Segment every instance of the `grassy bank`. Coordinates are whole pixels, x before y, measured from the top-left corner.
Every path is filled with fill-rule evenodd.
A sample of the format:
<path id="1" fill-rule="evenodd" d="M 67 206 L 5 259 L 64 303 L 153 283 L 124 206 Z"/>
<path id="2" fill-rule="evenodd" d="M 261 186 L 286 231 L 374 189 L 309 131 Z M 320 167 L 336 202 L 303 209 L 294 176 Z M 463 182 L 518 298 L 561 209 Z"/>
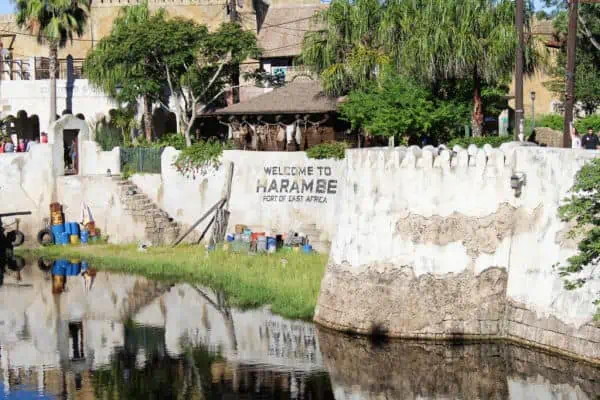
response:
<path id="1" fill-rule="evenodd" d="M 289 318 L 310 319 L 313 314 L 327 260 L 327 255 L 315 254 L 289 253 L 270 255 L 251 255 L 230 253 L 220 250 L 208 252 L 203 247 L 151 248 L 146 252 L 139 252 L 135 246 L 95 245 L 91 246 L 55 246 L 43 248 L 22 250 L 20 254 L 26 257 L 77 258 L 87 260 L 92 266 L 103 270 L 142 275 L 154 279 L 194 282 L 228 294 L 232 306 L 247 308 L 271 304 L 273 312 Z"/>

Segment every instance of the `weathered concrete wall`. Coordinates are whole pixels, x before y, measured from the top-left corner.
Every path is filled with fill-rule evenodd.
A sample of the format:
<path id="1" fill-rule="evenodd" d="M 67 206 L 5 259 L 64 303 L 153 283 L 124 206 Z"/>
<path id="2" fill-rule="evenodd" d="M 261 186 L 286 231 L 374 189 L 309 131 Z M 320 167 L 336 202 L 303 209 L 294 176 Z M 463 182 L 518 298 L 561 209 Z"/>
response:
<path id="1" fill-rule="evenodd" d="M 20 221 L 19 229 L 25 233 L 27 240 L 35 240 L 35 236 L 42 227 L 43 218 L 49 217 L 49 206 L 54 186 L 54 179 L 52 171 L 52 147 L 47 144 L 38 144 L 33 146 L 30 152 L 24 153 L 0 153 L 0 213 L 5 213 L 19 211 L 31 211 L 33 215 L 17 217 Z M 5 225 L 14 222 L 14 218 L 6 218 L 2 220 Z"/>
<path id="2" fill-rule="evenodd" d="M 111 151 L 103 151 L 95 141 L 88 140 L 82 142 L 80 146 L 81 150 L 79 166 L 79 175 L 106 175 L 109 168 L 112 174 L 116 175 L 120 174 L 120 148 L 116 147 Z"/>
<path id="3" fill-rule="evenodd" d="M 144 215 L 131 215 L 126 204 L 121 201 L 121 189 L 114 179 L 104 176 L 66 176 L 57 178 L 57 187 L 58 201 L 62 203 L 66 220 L 80 222 L 81 206 L 83 201 L 91 209 L 97 228 L 100 228 L 103 234 L 108 234 L 110 243 L 130 243 L 144 239 L 146 224 Z"/>
<path id="4" fill-rule="evenodd" d="M 598 155 L 594 152 L 508 146 L 501 150 L 469 148 L 453 154 L 447 151 L 440 153 L 412 148 L 353 150 L 347 152 L 344 185 L 339 204 L 338 227 L 331 253 L 329 267 L 323 282 L 315 318 L 319 323 L 333 328 L 364 333 L 378 331 L 394 336 L 439 338 L 472 337 L 508 337 L 600 362 L 600 327 L 592 321 L 596 309 L 593 303 L 600 288 L 600 282 L 595 281 L 576 291 L 567 291 L 553 266 L 574 253 L 576 244 L 565 239 L 566 225 L 557 218 L 557 207 L 571 186 L 576 173 L 586 161 Z M 510 185 L 510 176 L 516 171 L 525 173 L 526 183 L 520 197 L 516 197 Z"/>
<path id="5" fill-rule="evenodd" d="M 343 163 L 340 161 L 308 159 L 304 153 L 224 151 L 221 168 L 207 170 L 204 175 L 200 174 L 195 177 L 185 177 L 172 165 L 179 152 L 168 147 L 162 154 L 162 175 L 145 174 L 132 176 L 132 181 L 143 190 L 145 194 L 178 221 L 186 225 L 192 225 L 198 218 L 221 198 L 225 181 L 225 171 L 229 162 L 234 163 L 231 197 L 229 208 L 231 213 L 229 221 L 231 230 L 237 224 L 244 224 L 259 229 L 276 232 L 285 232 L 292 230 L 314 229 L 321 232 L 322 238 L 313 239 L 331 240 L 336 228 L 336 202 L 341 190 L 340 184 L 343 174 Z M 201 232 L 205 225 L 203 224 L 196 229 Z"/>

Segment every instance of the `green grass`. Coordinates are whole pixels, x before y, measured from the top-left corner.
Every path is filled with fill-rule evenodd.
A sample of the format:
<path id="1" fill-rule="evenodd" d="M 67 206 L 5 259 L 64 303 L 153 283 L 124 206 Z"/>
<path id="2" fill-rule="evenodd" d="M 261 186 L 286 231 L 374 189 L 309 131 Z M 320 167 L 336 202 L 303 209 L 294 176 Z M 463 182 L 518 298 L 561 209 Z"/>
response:
<path id="1" fill-rule="evenodd" d="M 26 257 L 74 258 L 85 259 L 94 267 L 103 270 L 142 275 L 152 279 L 166 280 L 176 282 L 181 281 L 197 283 L 226 294 L 231 305 L 242 308 L 248 308 L 270 305 L 273 312 L 288 318 L 308 319 L 312 318 L 328 256 L 322 254 L 284 253 L 257 255 L 237 254 L 219 250 L 208 252 L 202 247 L 185 246 L 176 248 L 161 247 L 151 248 L 146 252 L 139 252 L 135 246 L 102 245 L 54 247 L 21 250 L 20 254 Z M 287 260 L 287 264 L 282 263 L 283 257 Z"/>

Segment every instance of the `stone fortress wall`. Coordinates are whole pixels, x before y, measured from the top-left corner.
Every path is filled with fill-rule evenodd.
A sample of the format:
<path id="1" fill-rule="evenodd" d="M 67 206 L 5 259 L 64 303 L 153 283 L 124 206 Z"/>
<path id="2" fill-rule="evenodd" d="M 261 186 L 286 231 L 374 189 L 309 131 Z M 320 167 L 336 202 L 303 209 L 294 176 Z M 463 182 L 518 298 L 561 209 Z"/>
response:
<path id="1" fill-rule="evenodd" d="M 585 162 L 599 155 L 595 152 L 517 146 L 509 144 L 499 149 L 470 147 L 452 152 L 412 148 L 347 150 L 345 176 L 341 186 L 345 188 L 338 199 L 337 229 L 315 316 L 316 321 L 328 327 L 344 331 L 384 334 L 396 337 L 457 339 L 470 338 L 507 338 L 600 363 L 600 324 L 592 320 L 596 309 L 593 303 L 600 289 L 600 281 L 596 280 L 577 290 L 566 291 L 554 265 L 564 261 L 576 252 L 576 242 L 567 237 L 568 226 L 559 220 L 556 210 L 573 183 L 575 174 Z M 525 182 L 520 196 L 516 197 L 509 180 L 514 173 L 524 174 Z"/>

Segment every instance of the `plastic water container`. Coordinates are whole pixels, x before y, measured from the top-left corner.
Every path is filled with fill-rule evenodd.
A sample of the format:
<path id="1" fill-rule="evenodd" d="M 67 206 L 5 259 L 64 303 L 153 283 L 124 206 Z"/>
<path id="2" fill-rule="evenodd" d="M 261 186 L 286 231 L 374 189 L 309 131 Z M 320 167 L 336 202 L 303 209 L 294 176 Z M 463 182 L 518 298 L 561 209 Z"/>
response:
<path id="1" fill-rule="evenodd" d="M 82 244 L 86 244 L 88 243 L 89 235 L 88 231 L 84 230 L 80 232 L 80 239 Z"/>
<path id="2" fill-rule="evenodd" d="M 312 251 L 312 246 L 309 244 L 305 244 L 303 247 L 303 252 L 306 253 L 311 253 Z"/>
<path id="3" fill-rule="evenodd" d="M 226 238 L 227 242 L 231 242 L 235 240 L 235 238 L 234 234 L 229 234 L 231 233 L 227 234 Z"/>
<path id="4" fill-rule="evenodd" d="M 79 235 L 73 234 L 69 236 L 70 243 L 74 245 L 79 244 L 80 242 L 80 240 Z"/>
<path id="5" fill-rule="evenodd" d="M 256 244 L 256 248 L 257 252 L 262 253 L 266 252 L 267 250 L 267 240 L 265 236 L 262 236 L 258 238 Z"/>
<path id="6" fill-rule="evenodd" d="M 273 237 L 267 237 L 267 252 L 270 253 L 275 253 L 277 249 L 277 239 Z"/>
<path id="7" fill-rule="evenodd" d="M 59 235 L 65 232 L 65 228 L 63 224 L 58 224 L 60 225 L 53 225 L 51 228 L 54 243 L 57 244 L 59 243 Z"/>
<path id="8" fill-rule="evenodd" d="M 72 227 L 71 223 L 68 222 L 64 224 L 64 232 L 71 236 L 72 232 L 72 230 L 71 232 Z"/>
<path id="9" fill-rule="evenodd" d="M 69 236 L 70 236 L 68 232 L 64 232 L 59 235 L 59 239 L 58 243 L 61 245 L 68 245 L 69 243 Z"/>
<path id="10" fill-rule="evenodd" d="M 80 232 L 79 225 L 77 222 L 71 222 L 71 235 L 75 235 L 79 236 Z"/>

